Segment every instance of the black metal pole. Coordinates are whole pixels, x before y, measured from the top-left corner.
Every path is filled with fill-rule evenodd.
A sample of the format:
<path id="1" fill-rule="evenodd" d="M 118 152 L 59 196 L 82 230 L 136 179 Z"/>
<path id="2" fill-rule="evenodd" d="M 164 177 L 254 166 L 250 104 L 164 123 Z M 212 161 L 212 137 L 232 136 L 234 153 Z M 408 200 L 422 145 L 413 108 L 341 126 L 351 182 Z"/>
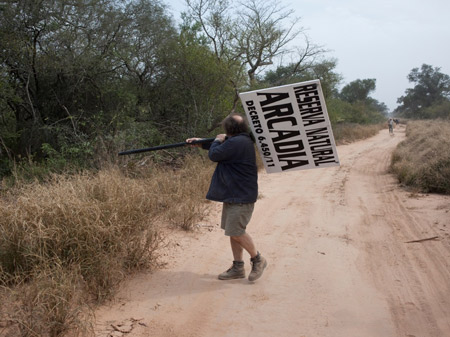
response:
<path id="1" fill-rule="evenodd" d="M 152 151 L 166 149 L 180 147 L 193 144 L 209 143 L 213 142 L 215 138 L 202 138 L 204 139 L 197 140 L 190 143 L 186 142 L 182 142 L 178 143 L 163 145 L 153 147 L 123 151 L 118 153 L 118 155 L 126 155 L 139 153 Z"/>

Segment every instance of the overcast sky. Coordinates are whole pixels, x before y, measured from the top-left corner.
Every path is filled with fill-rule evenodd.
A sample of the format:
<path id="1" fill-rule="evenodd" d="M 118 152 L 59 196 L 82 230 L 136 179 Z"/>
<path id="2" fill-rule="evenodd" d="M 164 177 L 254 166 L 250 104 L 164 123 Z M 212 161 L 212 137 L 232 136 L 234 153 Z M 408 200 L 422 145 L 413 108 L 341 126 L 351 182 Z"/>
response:
<path id="1" fill-rule="evenodd" d="M 382 0 L 372 1 L 350 0 L 279 0 L 282 5 L 295 11 L 294 15 L 301 18 L 300 24 L 305 30 L 312 42 L 330 50 L 325 56 L 329 58 L 336 58 L 338 62 L 336 71 L 344 77 L 343 85 L 358 79 L 375 78 L 377 88 L 371 97 L 385 103 L 391 111 L 397 106 L 397 98 L 403 95 L 406 89 L 414 85 L 407 80 L 407 76 L 413 68 L 426 64 L 441 68 L 441 72 L 450 75 L 450 0 Z M 180 13 L 187 8 L 184 0 L 162 0 L 171 10 L 175 19 L 179 21 Z M 302 45 L 302 41 L 299 37 L 297 45 Z"/>

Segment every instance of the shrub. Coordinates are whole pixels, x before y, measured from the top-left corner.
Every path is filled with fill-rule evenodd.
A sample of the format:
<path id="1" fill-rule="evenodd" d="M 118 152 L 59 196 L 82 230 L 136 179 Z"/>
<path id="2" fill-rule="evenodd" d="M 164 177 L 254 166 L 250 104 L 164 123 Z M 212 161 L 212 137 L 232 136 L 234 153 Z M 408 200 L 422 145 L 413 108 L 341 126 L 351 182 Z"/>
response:
<path id="1" fill-rule="evenodd" d="M 25 277 L 36 268 L 45 266 L 56 258 L 64 266 L 78 265 L 85 282 L 90 283 L 90 290 L 99 298 L 104 297 L 116 282 L 117 271 L 132 269 L 153 262 L 153 250 L 148 248 L 155 248 L 157 233 L 152 221 L 156 216 L 155 198 L 151 197 L 152 191 L 144 181 L 125 177 L 117 170 L 110 170 L 93 175 L 84 173 L 73 176 L 54 176 L 52 181 L 46 184 L 33 183 L 22 188 L 0 205 L 0 230 L 2 234 L 0 244 L 0 264 L 10 278 L 19 274 Z M 107 265 L 115 265 L 114 271 L 108 269 Z M 100 283 L 95 279 L 103 279 Z"/>
<path id="2" fill-rule="evenodd" d="M 69 334 L 73 336 L 93 336 L 93 331 L 90 321 L 92 314 L 87 305 L 88 299 L 85 293 L 80 288 L 82 282 L 79 271 L 75 268 L 68 270 L 55 260 L 53 265 L 42 266 L 31 273 L 34 282 L 22 283 L 3 295 L 2 302 L 4 306 L 8 308 L 8 314 L 3 314 L 11 324 L 7 336 L 64 336 Z"/>
<path id="3" fill-rule="evenodd" d="M 14 322 L 9 330 L 23 336 L 62 336 L 68 333 L 85 335 L 89 333 L 89 308 L 92 301 L 101 301 L 110 297 L 124 278 L 136 270 L 154 268 L 159 265 L 158 252 L 164 241 L 162 224 L 168 223 L 186 230 L 193 229 L 196 222 L 205 214 L 206 206 L 204 197 L 209 184 L 212 165 L 207 166 L 205 158 L 201 156 L 187 156 L 182 167 L 148 165 L 144 166 L 137 165 L 122 172 L 116 167 L 94 173 L 86 172 L 73 175 L 54 175 L 45 183 L 36 182 L 11 188 L 0 202 L 0 293 L 0 301 L 3 306 L 0 310 L 0 323 L 5 321 Z"/>
<path id="4" fill-rule="evenodd" d="M 427 121 L 412 121 L 408 122 L 406 131 L 407 139 L 400 144 L 394 152 L 392 157 L 391 168 L 398 178 L 401 183 L 423 192 L 432 192 L 450 194 L 450 122 L 442 120 L 431 120 Z"/>

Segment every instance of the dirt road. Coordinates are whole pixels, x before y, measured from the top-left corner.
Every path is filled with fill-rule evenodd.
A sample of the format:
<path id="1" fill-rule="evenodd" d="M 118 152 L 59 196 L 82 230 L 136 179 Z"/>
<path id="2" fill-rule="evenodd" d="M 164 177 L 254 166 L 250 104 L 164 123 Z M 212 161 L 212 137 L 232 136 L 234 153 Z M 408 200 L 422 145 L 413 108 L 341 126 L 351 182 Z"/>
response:
<path id="1" fill-rule="evenodd" d="M 137 336 L 188 337 L 243 336 L 368 337 L 403 336 L 412 337 L 442 337 L 450 335 L 450 197 L 416 194 L 402 190 L 387 171 L 392 150 L 404 137 L 404 129 L 400 128 L 391 137 L 385 129 L 370 139 L 338 147 L 341 167 L 269 175 L 262 173 L 259 180 L 261 198 L 257 202 L 254 215 L 248 229 L 269 264 L 262 278 L 252 284 L 247 280 L 219 281 L 216 276 L 230 265 L 231 255 L 228 241 L 219 228 L 219 204 L 212 204 L 213 211 L 209 220 L 201 224 L 197 233 L 172 233 L 171 248 L 166 255 L 167 267 L 150 274 L 138 275 L 125 284 L 114 302 L 96 312 L 98 336 Z M 251 269 L 247 259 L 247 273 Z M 406 242 L 427 239 L 419 242 Z"/>

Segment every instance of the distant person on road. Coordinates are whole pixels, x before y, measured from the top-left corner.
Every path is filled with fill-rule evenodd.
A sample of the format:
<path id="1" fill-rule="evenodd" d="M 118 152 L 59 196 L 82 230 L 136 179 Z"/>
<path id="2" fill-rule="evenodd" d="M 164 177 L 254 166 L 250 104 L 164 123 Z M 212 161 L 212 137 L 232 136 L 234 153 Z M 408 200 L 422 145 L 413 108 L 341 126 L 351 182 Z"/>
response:
<path id="1" fill-rule="evenodd" d="M 240 114 L 232 114 L 225 118 L 222 124 L 226 134 L 218 134 L 212 143 L 195 145 L 209 150 L 208 155 L 211 161 L 217 162 L 206 199 L 223 203 L 221 225 L 225 235 L 229 236 L 233 260 L 232 266 L 217 277 L 221 280 L 227 280 L 245 278 L 243 254 L 244 249 L 250 256 L 252 269 L 248 277 L 248 281 L 254 281 L 261 277 L 267 265 L 267 261 L 258 251 L 252 238 L 245 230 L 250 221 L 258 194 L 256 156 L 253 142 L 249 134 L 249 129 L 245 119 Z M 190 142 L 201 138 L 190 138 L 185 141 Z"/>
<path id="2" fill-rule="evenodd" d="M 393 130 L 394 122 L 392 118 L 389 118 L 388 122 L 389 132 L 392 135 L 393 134 Z"/>

